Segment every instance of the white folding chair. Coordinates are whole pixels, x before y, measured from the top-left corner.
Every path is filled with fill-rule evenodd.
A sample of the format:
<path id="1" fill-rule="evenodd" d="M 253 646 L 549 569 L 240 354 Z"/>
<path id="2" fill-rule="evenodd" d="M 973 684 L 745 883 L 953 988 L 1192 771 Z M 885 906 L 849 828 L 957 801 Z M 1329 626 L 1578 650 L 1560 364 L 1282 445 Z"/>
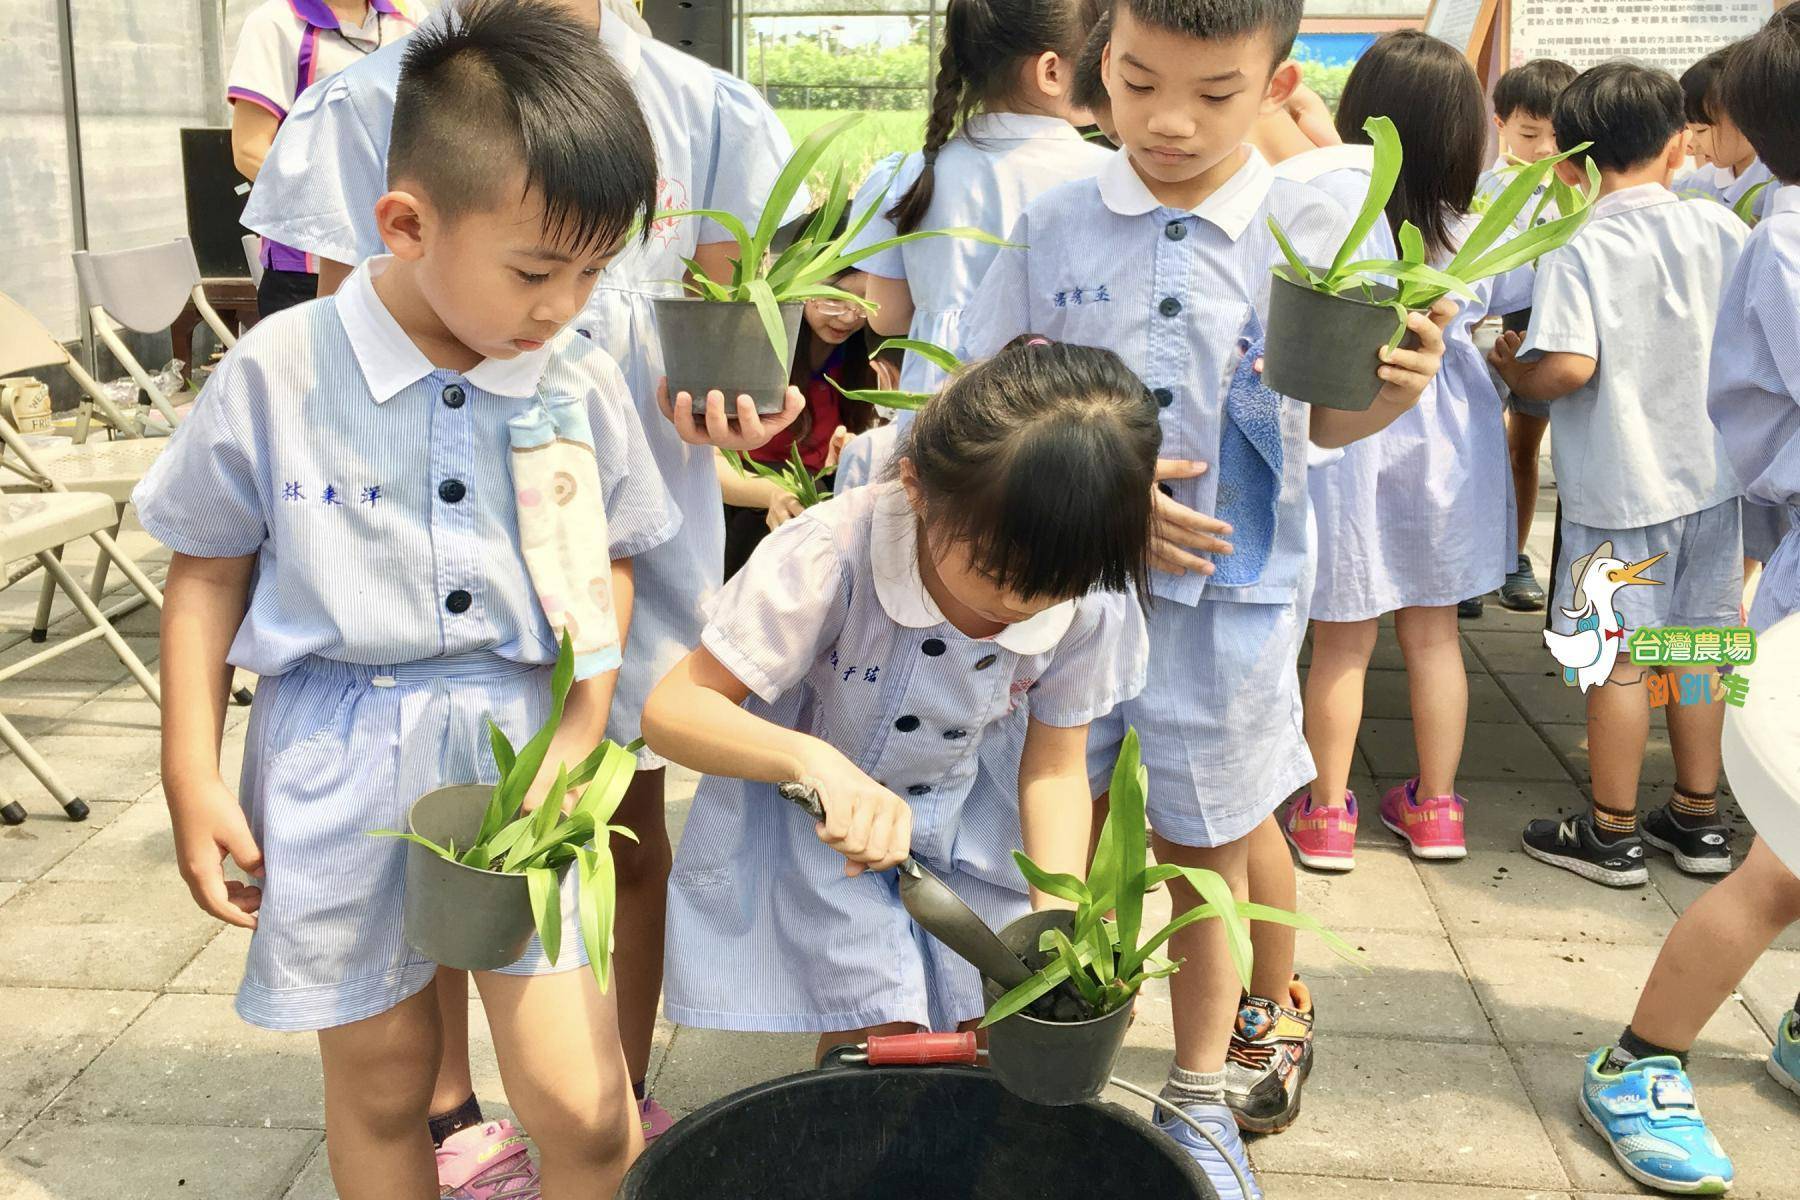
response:
<path id="1" fill-rule="evenodd" d="M 119 336 L 115 324 L 144 334 L 167 331 L 190 301 L 226 348 L 236 345 L 236 339 L 206 298 L 191 243 L 184 237 L 157 245 L 110 252 L 75 251 L 72 257 L 80 287 L 96 332 L 172 428 L 180 421 L 174 406 Z"/>
<path id="2" fill-rule="evenodd" d="M 78 442 L 85 441 L 93 411 L 97 408 L 103 422 L 125 436 L 141 436 L 142 418 L 129 416 L 117 407 L 99 383 L 69 355 L 63 345 L 29 312 L 5 294 L 0 292 L 0 375 L 18 375 L 39 367 L 61 367 L 83 391 L 75 437 Z"/>
<path id="3" fill-rule="evenodd" d="M 264 269 L 261 259 L 261 238 L 254 234 L 245 234 L 241 240 L 248 267 L 248 273 L 253 285 L 260 287 Z"/>
<path id="4" fill-rule="evenodd" d="M 0 566 L 22 558 L 35 558 L 88 621 L 89 629 L 0 669 L 0 684 L 43 663 L 99 638 L 104 640 L 150 698 L 160 706 L 161 698 L 157 681 L 96 604 L 69 573 L 58 557 L 62 546 L 84 537 L 104 538 L 115 519 L 114 506 L 100 493 L 47 492 L 0 495 Z M 0 743 L 4 743 L 62 806 L 71 820 L 84 820 L 89 807 L 63 784 L 50 766 L 11 722 L 0 714 Z M 0 795 L 0 822 L 15 826 L 27 818 L 22 804 Z"/>

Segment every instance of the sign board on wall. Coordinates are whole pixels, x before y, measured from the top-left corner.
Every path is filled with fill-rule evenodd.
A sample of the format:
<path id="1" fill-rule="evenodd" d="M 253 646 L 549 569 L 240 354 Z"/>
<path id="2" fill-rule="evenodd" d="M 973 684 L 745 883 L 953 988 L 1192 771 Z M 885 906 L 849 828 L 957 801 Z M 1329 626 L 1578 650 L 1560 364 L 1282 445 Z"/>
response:
<path id="1" fill-rule="evenodd" d="M 1496 10 L 1504 7 L 1505 0 L 1433 0 L 1425 20 L 1425 31 L 1463 51 L 1473 61 L 1477 61 L 1495 26 Z"/>
<path id="2" fill-rule="evenodd" d="M 1510 62 L 1516 66 L 1537 58 L 1556 58 L 1582 70 L 1612 58 L 1630 57 L 1679 74 L 1709 52 L 1756 32 L 1769 18 L 1775 6 L 1770 0 L 1510 0 Z"/>

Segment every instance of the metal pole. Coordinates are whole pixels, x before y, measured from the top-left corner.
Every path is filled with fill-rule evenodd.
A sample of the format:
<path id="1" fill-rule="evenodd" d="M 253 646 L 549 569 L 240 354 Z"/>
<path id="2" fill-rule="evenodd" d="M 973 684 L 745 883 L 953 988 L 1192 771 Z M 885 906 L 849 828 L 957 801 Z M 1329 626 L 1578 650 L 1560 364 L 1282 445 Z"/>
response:
<path id="1" fill-rule="evenodd" d="M 77 250 L 89 249 L 74 52 L 72 0 L 57 0 L 55 7 L 69 184 L 72 245 Z M 77 301 L 78 332 L 83 366 L 91 371 L 97 369 L 93 333 L 84 304 Z"/>

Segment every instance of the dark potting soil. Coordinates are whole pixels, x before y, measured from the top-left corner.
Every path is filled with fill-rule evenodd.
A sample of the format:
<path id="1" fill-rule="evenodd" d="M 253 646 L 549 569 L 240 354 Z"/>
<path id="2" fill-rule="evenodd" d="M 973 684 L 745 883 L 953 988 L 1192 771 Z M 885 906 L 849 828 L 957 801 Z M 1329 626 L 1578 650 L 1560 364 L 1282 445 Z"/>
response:
<path id="1" fill-rule="evenodd" d="M 1026 1014 L 1040 1020 L 1059 1023 L 1075 1023 L 1092 1019 L 1097 1015 L 1082 997 L 1071 981 L 1066 980 L 1051 991 L 1040 997 L 1025 1009 Z M 1034 972 L 1042 970 L 1055 957 L 1052 953 L 1040 950 L 1022 956 L 1028 968 Z"/>

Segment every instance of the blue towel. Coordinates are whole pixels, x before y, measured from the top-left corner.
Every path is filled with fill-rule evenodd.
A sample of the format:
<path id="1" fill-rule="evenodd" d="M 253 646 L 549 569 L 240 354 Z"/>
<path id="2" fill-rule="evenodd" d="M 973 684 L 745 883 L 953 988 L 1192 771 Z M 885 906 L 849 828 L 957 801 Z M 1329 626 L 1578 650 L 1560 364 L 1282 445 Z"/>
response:
<path id="1" fill-rule="evenodd" d="M 1246 586 L 1258 582 L 1266 565 L 1274 537 L 1277 505 L 1283 480 L 1282 397 L 1267 387 L 1255 366 L 1265 350 L 1261 322 L 1252 310 L 1241 333 L 1225 399 L 1218 467 L 1219 475 L 1214 515 L 1232 526 L 1233 554 L 1212 557 L 1217 569 L 1209 582 L 1225 586 Z"/>

